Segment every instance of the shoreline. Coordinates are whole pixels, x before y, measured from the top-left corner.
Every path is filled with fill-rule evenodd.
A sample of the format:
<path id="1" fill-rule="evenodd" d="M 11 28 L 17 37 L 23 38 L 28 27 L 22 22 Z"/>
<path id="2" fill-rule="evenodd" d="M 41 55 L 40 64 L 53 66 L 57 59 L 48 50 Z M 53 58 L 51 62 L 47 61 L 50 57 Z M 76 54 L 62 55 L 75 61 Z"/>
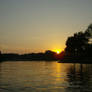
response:
<path id="1" fill-rule="evenodd" d="M 86 63 L 91 64 L 92 64 L 92 57 L 85 58 L 81 57 L 82 58 L 75 57 L 77 58 L 73 58 L 69 57 L 71 58 L 64 57 L 66 58 L 62 58 L 59 62 L 60 63 L 81 63 L 88 64 Z"/>

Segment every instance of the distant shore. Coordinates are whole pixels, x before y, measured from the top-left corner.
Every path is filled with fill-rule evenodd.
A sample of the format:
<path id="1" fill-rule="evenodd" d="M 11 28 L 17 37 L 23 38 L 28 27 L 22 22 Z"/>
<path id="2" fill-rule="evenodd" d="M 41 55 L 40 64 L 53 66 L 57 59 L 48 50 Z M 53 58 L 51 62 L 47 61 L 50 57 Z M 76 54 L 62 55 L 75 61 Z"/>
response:
<path id="1" fill-rule="evenodd" d="M 60 59 L 50 58 L 45 58 L 47 57 L 43 58 L 42 57 L 38 58 L 18 58 L 20 57 L 13 58 L 9 57 L 11 58 L 6 57 L 8 58 L 2 58 L 0 61 L 0 62 L 7 61 L 49 61 L 49 62 L 53 61 L 57 61 L 59 63 L 77 63 L 88 64 L 92 64 L 92 57 L 76 57 L 70 56 L 72 57 L 65 56 L 67 57 L 64 57 Z"/>

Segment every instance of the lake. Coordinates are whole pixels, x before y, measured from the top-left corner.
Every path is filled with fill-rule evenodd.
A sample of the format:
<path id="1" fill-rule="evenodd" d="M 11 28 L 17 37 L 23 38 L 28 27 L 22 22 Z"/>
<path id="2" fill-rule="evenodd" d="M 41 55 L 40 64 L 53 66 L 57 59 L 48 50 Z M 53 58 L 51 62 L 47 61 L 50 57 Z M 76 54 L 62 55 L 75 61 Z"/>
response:
<path id="1" fill-rule="evenodd" d="M 46 62 L 48 61 L 9 61 L 5 62 L 1 62 L 0 65 L 0 92 L 92 92 L 92 64 L 82 64 L 64 63 L 59 63 L 56 61 Z"/>

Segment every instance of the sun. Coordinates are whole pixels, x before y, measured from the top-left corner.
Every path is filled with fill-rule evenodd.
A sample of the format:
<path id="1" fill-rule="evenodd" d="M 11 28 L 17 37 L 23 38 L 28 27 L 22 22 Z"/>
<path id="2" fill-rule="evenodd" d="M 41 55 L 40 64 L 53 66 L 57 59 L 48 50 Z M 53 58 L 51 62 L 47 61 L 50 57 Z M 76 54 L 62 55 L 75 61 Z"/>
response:
<path id="1" fill-rule="evenodd" d="M 59 52 L 61 51 L 56 51 L 57 54 L 61 53 Z"/>
<path id="2" fill-rule="evenodd" d="M 61 53 L 61 49 L 56 49 L 52 51 L 57 52 L 55 53 L 59 54 Z"/>

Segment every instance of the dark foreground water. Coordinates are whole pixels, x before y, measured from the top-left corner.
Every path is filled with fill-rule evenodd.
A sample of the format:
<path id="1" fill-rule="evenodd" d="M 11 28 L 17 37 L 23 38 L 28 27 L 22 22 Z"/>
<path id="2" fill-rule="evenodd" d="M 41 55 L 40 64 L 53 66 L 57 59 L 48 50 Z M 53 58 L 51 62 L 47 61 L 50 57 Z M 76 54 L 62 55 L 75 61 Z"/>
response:
<path id="1" fill-rule="evenodd" d="M 76 64 L 70 63 L 72 64 L 64 63 L 57 63 L 56 61 L 50 62 L 40 61 L 42 62 L 34 61 L 16 61 L 18 62 L 14 61 L 11 62 L 7 61 L 8 62 L 4 62 L 0 63 L 0 92 L 92 92 L 92 65 L 90 64 Z"/>

